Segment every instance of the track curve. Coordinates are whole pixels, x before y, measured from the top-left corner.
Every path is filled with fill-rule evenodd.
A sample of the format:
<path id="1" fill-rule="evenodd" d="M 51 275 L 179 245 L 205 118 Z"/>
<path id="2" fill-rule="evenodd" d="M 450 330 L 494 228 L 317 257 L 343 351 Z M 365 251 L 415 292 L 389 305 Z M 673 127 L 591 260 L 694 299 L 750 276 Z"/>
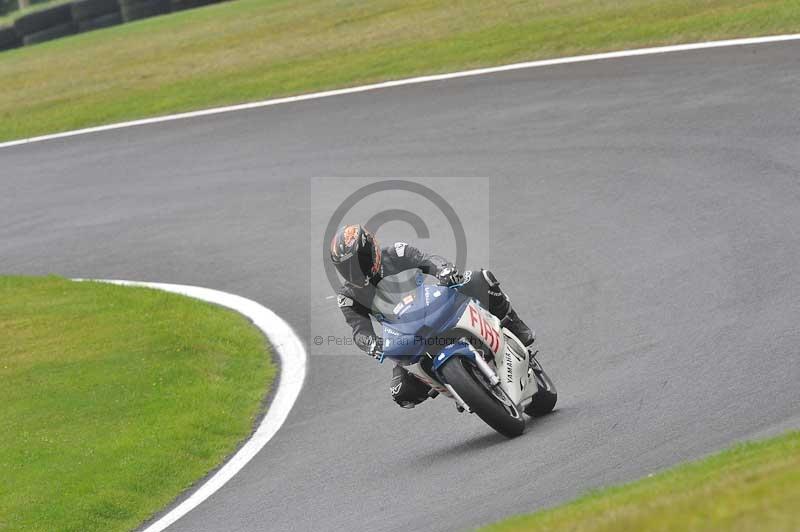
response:
<path id="1" fill-rule="evenodd" d="M 632 479 L 683 460 L 695 458 L 735 441 L 800 426 L 800 324 L 800 44 L 786 43 L 620 59 L 437 82 L 9 148 L 0 152 L 5 192 L 0 199 L 0 272 L 145 279 L 215 287 L 266 303 L 307 338 L 309 312 L 342 333 L 345 327 L 331 302 L 310 299 L 308 256 L 308 177 L 329 175 L 394 176 L 490 176 L 493 180 L 494 241 L 492 266 L 524 315 L 534 317 L 546 364 L 561 391 L 558 412 L 532 424 L 524 436 L 508 442 L 477 420 L 454 416 L 452 405 L 436 400 L 411 413 L 394 407 L 385 392 L 389 372 L 357 356 L 312 357 L 304 391 L 282 430 L 245 470 L 169 530 L 396 530 L 463 529 L 563 501 L 591 488 Z M 469 192 L 454 190 L 453 200 L 468 201 Z"/>

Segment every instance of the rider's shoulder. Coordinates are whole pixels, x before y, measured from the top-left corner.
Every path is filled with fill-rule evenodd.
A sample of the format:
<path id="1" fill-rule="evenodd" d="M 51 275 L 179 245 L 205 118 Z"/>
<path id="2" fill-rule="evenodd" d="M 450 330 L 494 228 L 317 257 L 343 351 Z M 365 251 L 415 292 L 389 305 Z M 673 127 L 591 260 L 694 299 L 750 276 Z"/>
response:
<path id="1" fill-rule="evenodd" d="M 385 254 L 394 255 L 398 257 L 403 257 L 407 256 L 407 252 L 412 249 L 415 249 L 406 242 L 396 242 L 391 245 L 384 248 L 383 251 Z"/>

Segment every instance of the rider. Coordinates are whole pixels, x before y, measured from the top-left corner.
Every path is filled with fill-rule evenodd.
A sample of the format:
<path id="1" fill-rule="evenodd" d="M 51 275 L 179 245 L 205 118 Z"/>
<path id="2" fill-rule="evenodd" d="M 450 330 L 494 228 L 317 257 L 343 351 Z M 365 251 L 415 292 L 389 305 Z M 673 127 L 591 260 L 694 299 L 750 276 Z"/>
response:
<path id="1" fill-rule="evenodd" d="M 438 256 L 426 254 L 402 241 L 381 249 L 375 235 L 360 225 L 348 225 L 340 228 L 332 239 L 330 251 L 331 262 L 346 281 L 337 291 L 337 303 L 353 332 L 354 341 L 358 347 L 374 358 L 380 358 L 382 354 L 382 339 L 375 334 L 370 317 L 372 304 L 376 286 L 382 278 L 410 269 L 420 269 L 423 273 L 435 276 L 445 285 L 461 284 L 459 291 L 480 301 L 490 312 L 501 320 L 501 324 L 517 336 L 524 345 L 530 347 L 535 339 L 534 333 L 517 315 L 493 274 L 488 270 L 459 273 L 453 264 Z M 395 365 L 390 388 L 394 401 L 404 408 L 412 408 L 426 399 L 429 387 L 411 375 L 401 365 Z"/>

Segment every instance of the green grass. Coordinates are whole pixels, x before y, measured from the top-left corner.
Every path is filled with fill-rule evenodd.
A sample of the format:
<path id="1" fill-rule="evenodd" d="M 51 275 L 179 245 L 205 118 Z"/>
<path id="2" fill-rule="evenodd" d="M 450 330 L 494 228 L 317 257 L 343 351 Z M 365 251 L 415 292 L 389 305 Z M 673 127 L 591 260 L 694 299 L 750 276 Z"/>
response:
<path id="1" fill-rule="evenodd" d="M 224 309 L 180 296 L 142 288 L 128 288 L 96 283 L 75 283 L 60 278 L 0 277 L 0 473 L 0 530 L 103 532 L 131 529 L 156 512 L 235 451 L 238 443 L 249 435 L 275 371 L 264 337 L 244 317 Z"/>
<path id="2" fill-rule="evenodd" d="M 416 75 L 542 58 L 653 45 L 800 31 L 800 3 L 796 0 L 463 0 L 456 2 L 440 0 L 307 0 L 238 0 L 0 53 L 0 141 L 123 120 Z"/>
<path id="3" fill-rule="evenodd" d="M 558 508 L 518 517 L 484 528 L 482 532 L 512 532 L 516 531 L 573 532 L 672 531 L 676 532 L 777 531 L 796 532 L 800 526 L 800 432 L 793 432 L 778 438 L 762 442 L 742 444 L 701 461 L 684 465 L 633 483 L 596 492 Z"/>

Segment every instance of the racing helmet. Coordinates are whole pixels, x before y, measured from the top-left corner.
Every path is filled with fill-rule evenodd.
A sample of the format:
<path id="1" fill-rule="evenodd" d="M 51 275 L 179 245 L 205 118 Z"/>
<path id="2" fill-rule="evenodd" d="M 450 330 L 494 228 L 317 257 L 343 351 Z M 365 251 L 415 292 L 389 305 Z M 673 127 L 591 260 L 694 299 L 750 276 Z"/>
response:
<path id="1" fill-rule="evenodd" d="M 347 225 L 340 228 L 336 233 L 331 242 L 330 253 L 331 260 L 338 272 L 347 282 L 357 286 L 366 286 L 380 272 L 381 260 L 381 253 L 379 244 L 374 235 L 361 225 Z"/>

